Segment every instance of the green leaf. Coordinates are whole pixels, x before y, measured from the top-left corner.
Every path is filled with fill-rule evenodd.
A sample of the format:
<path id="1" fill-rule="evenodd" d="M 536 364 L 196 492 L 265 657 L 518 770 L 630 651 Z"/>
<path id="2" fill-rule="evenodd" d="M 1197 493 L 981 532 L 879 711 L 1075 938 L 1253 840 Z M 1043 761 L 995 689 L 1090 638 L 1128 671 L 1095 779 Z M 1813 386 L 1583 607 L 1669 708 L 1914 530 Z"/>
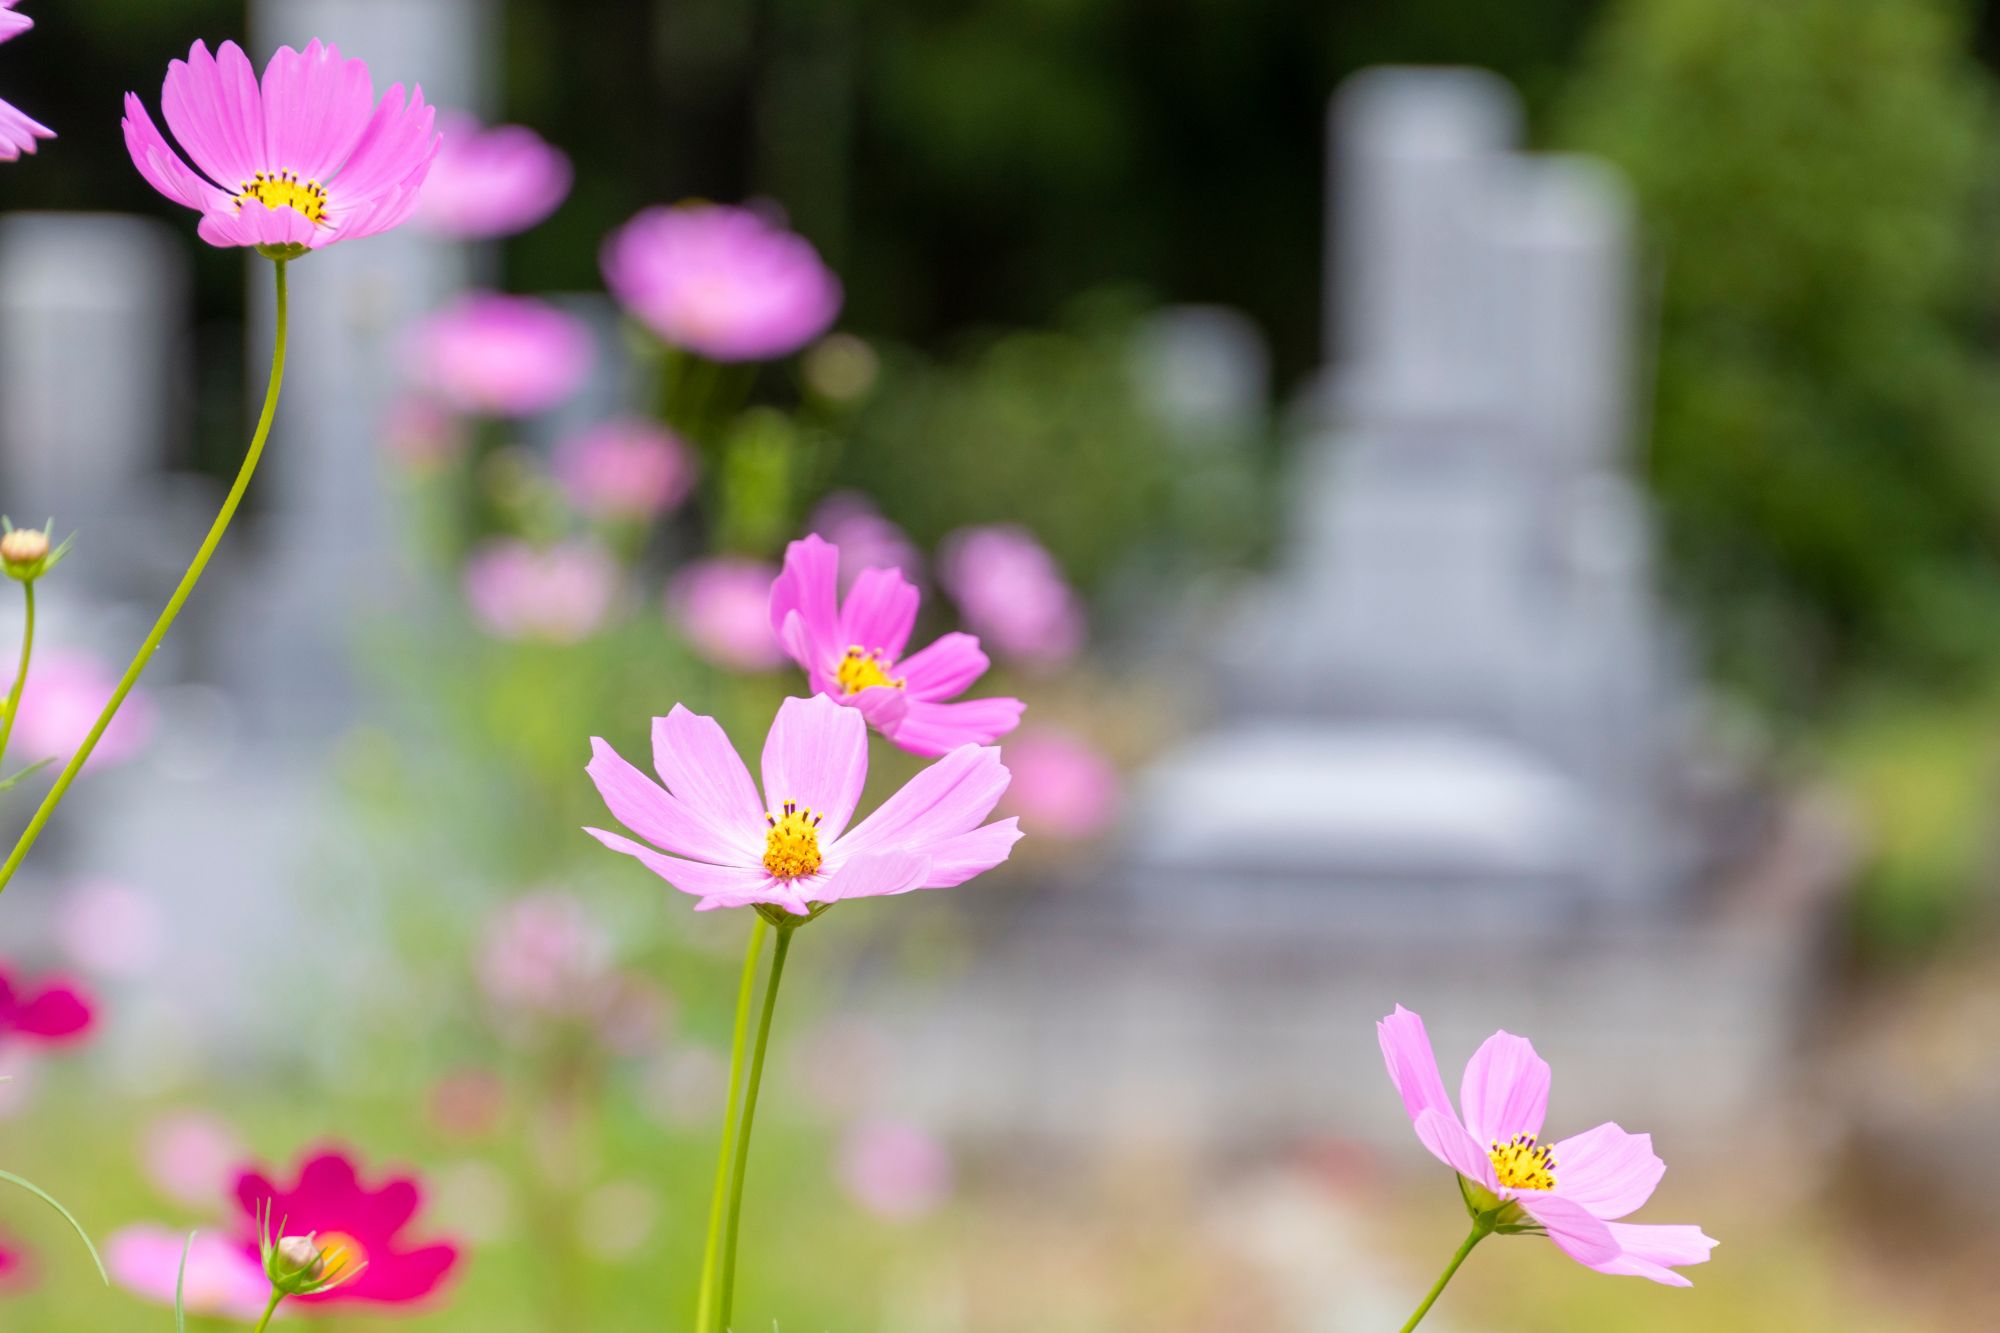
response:
<path id="1" fill-rule="evenodd" d="M 81 1225 L 66 1207 L 46 1191 L 26 1179 L 5 1170 L 0 1170 L 0 1178 L 33 1194 L 58 1212 L 69 1225 L 87 1249 L 105 1285 L 110 1286 L 108 1274 L 95 1246 Z"/>

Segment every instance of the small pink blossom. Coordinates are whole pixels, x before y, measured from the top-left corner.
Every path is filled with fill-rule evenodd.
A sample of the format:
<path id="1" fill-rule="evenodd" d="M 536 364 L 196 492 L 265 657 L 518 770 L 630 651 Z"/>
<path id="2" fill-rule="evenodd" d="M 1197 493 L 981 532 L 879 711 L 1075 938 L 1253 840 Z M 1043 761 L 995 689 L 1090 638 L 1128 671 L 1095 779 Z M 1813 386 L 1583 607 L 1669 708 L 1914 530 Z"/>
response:
<path id="1" fill-rule="evenodd" d="M 99 880 L 75 884 L 58 903 L 55 931 L 65 951 L 75 963 L 93 973 L 122 978 L 142 975 L 158 964 L 166 947 L 167 923 L 163 911 L 153 898 L 118 882 Z"/>
<path id="2" fill-rule="evenodd" d="M 36 152 L 36 140 L 55 138 L 53 131 L 30 118 L 7 102 L 0 100 L 0 161 L 15 161 L 24 153 Z M 14 11 L 18 0 L 0 0 L 0 44 L 24 33 L 33 27 L 33 20 Z"/>
<path id="3" fill-rule="evenodd" d="M 940 551 L 939 577 L 970 624 L 1004 657 L 1043 665 L 1060 664 L 1080 651 L 1086 631 L 1082 606 L 1049 552 L 1025 529 L 1014 524 L 963 529 L 947 538 Z"/>
<path id="4" fill-rule="evenodd" d="M 983 675 L 989 663 L 977 637 L 962 633 L 947 634 L 916 653 L 904 655 L 917 615 L 920 593 L 898 570 L 864 569 L 844 599 L 837 592 L 838 549 L 814 534 L 789 545 L 782 573 L 770 588 L 769 622 L 791 659 L 806 671 L 812 691 L 859 710 L 875 728 L 901 748 L 921 755 L 939 755 L 966 744 L 985 744 L 1015 728 L 1025 707 L 1020 700 L 1004 697 L 953 701 Z"/>
<path id="5" fill-rule="evenodd" d="M 1552 1143 L 1541 1142 L 1552 1072 L 1527 1039 L 1500 1030 L 1484 1042 L 1466 1066 L 1460 1091 L 1460 1116 L 1447 1096 L 1424 1024 L 1418 1015 L 1399 1006 L 1377 1026 L 1389 1073 L 1423 1147 L 1520 1224 L 1537 1228 L 1570 1258 L 1600 1273 L 1641 1276 L 1666 1285 L 1692 1285 L 1674 1269 L 1707 1261 L 1716 1241 L 1689 1225 L 1635 1225 L 1618 1221 L 1647 1202 L 1666 1170 L 1648 1135 L 1632 1135 L 1612 1122 Z"/>
<path id="6" fill-rule="evenodd" d="M 905 531 L 883 516 L 867 496 L 857 491 L 841 491 L 828 496 L 814 510 L 807 529 L 833 544 L 839 551 L 839 587 L 843 594 L 850 590 L 855 580 L 868 568 L 899 570 L 911 584 L 921 585 L 924 578 L 924 561 L 921 553 Z"/>
<path id="7" fill-rule="evenodd" d="M 258 1170 L 245 1171 L 236 1182 L 238 1247 L 247 1255 L 256 1256 L 259 1218 L 281 1218 L 288 1234 L 312 1234 L 326 1256 L 353 1275 L 322 1293 L 290 1298 L 298 1303 L 406 1307 L 430 1301 L 457 1268 L 460 1252 L 453 1243 L 413 1244 L 405 1234 L 423 1202 L 421 1182 L 411 1176 L 385 1176 L 372 1188 L 362 1182 L 357 1161 L 339 1149 L 318 1152 L 301 1164 L 295 1185 L 281 1185 Z"/>
<path id="8" fill-rule="evenodd" d="M 250 61 L 236 42 L 224 42 L 213 55 L 196 41 L 186 61 L 170 61 L 162 96 L 164 118 L 200 174 L 166 143 L 137 94 L 126 94 L 123 127 L 127 149 L 141 174 L 159 193 L 202 214 L 197 234 L 217 247 L 257 247 L 290 255 L 383 232 L 401 224 L 413 211 L 437 147 L 433 112 L 417 88 L 406 103 L 402 84 L 393 85 L 377 105 L 368 66 L 315 39 L 301 52 L 281 46 L 267 65 L 260 85 Z"/>
<path id="9" fill-rule="evenodd" d="M 923 1128 L 901 1121 L 885 1119 L 859 1123 L 848 1131 L 839 1150 L 838 1177 L 850 1196 L 862 1207 L 879 1216 L 896 1221 L 912 1220 L 933 1212 L 950 1197 L 955 1175 L 951 1154 L 941 1141 Z"/>
<path id="10" fill-rule="evenodd" d="M 778 568 L 761 561 L 732 557 L 716 557 L 687 564 L 668 586 L 667 615 L 685 631 L 692 646 L 704 659 L 728 669 L 755 673 L 774 669 L 785 660 L 785 653 L 770 625 L 768 609 L 770 589 Z"/>
<path id="11" fill-rule="evenodd" d="M 605 422 L 563 440 L 554 450 L 554 474 L 577 509 L 589 517 L 607 520 L 650 520 L 683 503 L 694 485 L 698 468 L 694 456 L 674 434 L 648 421 L 634 418 Z"/>
<path id="12" fill-rule="evenodd" d="M 1123 786 L 1117 769 L 1102 752 L 1074 733 L 1047 727 L 1021 730 L 1006 746 L 1007 762 L 1014 775 L 1004 807 L 1023 818 L 1038 835 L 1045 834 L 1061 839 L 1087 839 L 1104 831 L 1117 818 Z"/>
<path id="13" fill-rule="evenodd" d="M 249 1321 L 261 1315 L 272 1288 L 259 1260 L 222 1236 L 199 1231 L 189 1243 L 187 1233 L 156 1224 L 134 1224 L 114 1232 L 105 1242 L 103 1256 L 108 1274 L 116 1284 L 154 1303 L 172 1307 L 181 1280 L 184 1245 L 186 1249 L 184 1308 L 188 1314 Z"/>
<path id="14" fill-rule="evenodd" d="M 444 122 L 440 144 L 416 212 L 417 225 L 434 233 L 462 239 L 484 239 L 513 235 L 539 224 L 555 211 L 570 192 L 573 174 L 569 157 L 526 126 L 502 125 L 484 129 L 471 116 L 453 115 Z"/>
<path id="15" fill-rule="evenodd" d="M 481 547 L 469 557 L 463 577 L 466 599 L 481 626 L 495 637 L 511 640 L 538 640 L 561 644 L 580 643 L 604 623 L 617 593 L 618 569 L 612 558 L 592 542 L 569 542 L 541 550 L 515 539 L 500 539 Z"/>
<path id="16" fill-rule="evenodd" d="M 226 1194 L 248 1152 L 240 1136 L 225 1120 L 204 1111 L 183 1111 L 161 1115 L 144 1128 L 139 1145 L 141 1164 L 149 1181 L 167 1198 L 190 1207 L 206 1207 Z"/>
<path id="17" fill-rule="evenodd" d="M 666 342 L 720 362 L 767 360 L 789 355 L 826 331 L 838 313 L 842 298 L 840 284 L 807 241 L 746 208 L 691 203 L 678 207 L 653 207 L 637 215 L 606 242 L 601 263 L 610 290 L 622 305 Z"/>
<path id="18" fill-rule="evenodd" d="M 601 1011 L 613 976 L 613 938 L 576 897 L 562 892 L 546 891 L 527 895 L 501 907 L 488 922 L 478 959 L 478 978 L 488 998 L 501 1009 L 555 1016 L 590 1016 Z"/>
<path id="19" fill-rule="evenodd" d="M 591 331 L 584 321 L 536 298 L 480 291 L 418 322 L 408 335 L 408 360 L 413 381 L 456 411 L 489 417 L 514 418 L 535 415 L 564 401 L 580 390 L 592 367 L 595 348 Z"/>
<path id="20" fill-rule="evenodd" d="M 768 903 L 803 916 L 816 904 L 957 886 L 1005 860 L 1019 835 L 1014 819 L 983 823 L 1008 785 L 998 748 L 964 745 L 922 771 L 861 822 L 849 828 L 867 773 L 867 725 L 859 713 L 818 696 L 783 701 L 762 750 L 763 796 L 718 723 L 679 706 L 653 723 L 653 764 L 664 785 L 654 782 L 595 737 L 588 772 L 613 816 L 653 847 L 595 827 L 586 830 L 602 844 L 636 859 L 680 891 L 699 897 L 697 911 Z"/>
<path id="21" fill-rule="evenodd" d="M 21 696 L 9 756 L 27 762 L 47 760 L 59 765 L 67 761 L 84 740 L 116 688 L 118 674 L 93 655 L 66 649 L 45 649 L 34 655 Z M 84 765 L 86 771 L 122 764 L 136 756 L 150 740 L 155 723 L 151 699 L 136 689 L 126 699 Z"/>

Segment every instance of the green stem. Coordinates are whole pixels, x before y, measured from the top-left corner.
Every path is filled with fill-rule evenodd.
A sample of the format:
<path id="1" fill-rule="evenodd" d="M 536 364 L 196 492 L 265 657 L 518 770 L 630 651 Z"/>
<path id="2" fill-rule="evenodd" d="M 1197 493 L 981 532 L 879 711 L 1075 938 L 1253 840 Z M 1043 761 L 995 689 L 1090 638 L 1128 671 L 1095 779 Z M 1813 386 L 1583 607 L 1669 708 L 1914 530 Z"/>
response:
<path id="1" fill-rule="evenodd" d="M 743 1188 L 752 1133 L 775 1004 L 794 926 L 780 923 L 760 1017 L 737 1138 L 722 1256 L 719 1332 L 726 1333 L 730 1330 Z"/>
<path id="2" fill-rule="evenodd" d="M 8 692 L 4 707 L 4 714 L 0 716 L 0 764 L 4 764 L 4 758 L 18 710 L 22 692 L 28 673 L 34 635 L 36 614 L 34 584 L 31 580 L 22 583 L 25 599 L 25 619 L 19 665 L 16 676 Z"/>
<path id="3" fill-rule="evenodd" d="M 1471 1232 L 1452 1257 L 1444 1270 L 1406 1324 L 1402 1326 L 1400 1333 L 1409 1333 L 1416 1328 L 1438 1299 L 1458 1269 L 1475 1246 L 1491 1232 L 1493 1226 L 1485 1218 L 1475 1220 Z"/>
<path id="4" fill-rule="evenodd" d="M 739 1110 L 744 1056 L 757 968 L 767 924 L 762 915 L 755 916 L 741 974 L 732 1041 L 727 1103 L 708 1220 L 694 1333 L 711 1333 L 715 1304 L 719 1246 Z"/>
<path id="5" fill-rule="evenodd" d="M 281 1291 L 274 1289 L 267 1305 L 252 1333 L 264 1333 L 285 1294 Z M 277 261 L 282 265 L 283 261 Z"/>
<path id="6" fill-rule="evenodd" d="M 276 291 L 276 332 L 272 363 L 265 398 L 254 435 L 223 505 L 184 575 L 84 740 L 52 786 L 0 870 L 0 889 L 2 893 L 175 621 L 235 515 L 261 458 L 275 415 L 285 366 L 287 337 L 287 260 L 274 260 Z"/>

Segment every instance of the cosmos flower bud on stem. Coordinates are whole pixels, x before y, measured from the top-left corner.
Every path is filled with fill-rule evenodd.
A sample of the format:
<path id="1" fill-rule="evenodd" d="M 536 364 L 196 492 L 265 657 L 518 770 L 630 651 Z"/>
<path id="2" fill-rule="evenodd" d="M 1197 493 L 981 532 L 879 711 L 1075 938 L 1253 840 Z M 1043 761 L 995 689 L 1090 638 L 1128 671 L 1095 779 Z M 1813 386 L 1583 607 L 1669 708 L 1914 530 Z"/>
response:
<path id="1" fill-rule="evenodd" d="M 348 1264 L 345 1248 L 338 1245 L 321 1246 L 315 1234 L 283 1234 L 284 1222 L 272 1227 L 270 1214 L 267 1210 L 259 1222 L 258 1235 L 263 1267 L 273 1289 L 273 1302 L 288 1296 L 310 1296 L 326 1291 L 355 1276 L 360 1270 L 359 1266 Z"/>
<path id="2" fill-rule="evenodd" d="M 0 518 L 0 568 L 7 576 L 24 583 L 36 580 L 55 566 L 68 552 L 72 538 L 52 547 L 48 529 L 15 528 L 7 519 Z"/>

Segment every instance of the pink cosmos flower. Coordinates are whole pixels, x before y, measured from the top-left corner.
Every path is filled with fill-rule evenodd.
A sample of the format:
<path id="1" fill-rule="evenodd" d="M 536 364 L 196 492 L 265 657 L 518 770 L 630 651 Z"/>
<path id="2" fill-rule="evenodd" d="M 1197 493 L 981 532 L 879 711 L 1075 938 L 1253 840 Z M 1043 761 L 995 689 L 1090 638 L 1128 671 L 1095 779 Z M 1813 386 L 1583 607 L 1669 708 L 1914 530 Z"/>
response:
<path id="1" fill-rule="evenodd" d="M 455 410 L 490 417 L 519 418 L 545 411 L 572 396 L 588 377 L 595 352 L 590 329 L 582 320 L 535 298 L 476 292 L 419 322 L 409 334 L 408 351 L 413 379 Z"/>
<path id="2" fill-rule="evenodd" d="M 1666 1285 L 1691 1286 L 1674 1268 L 1705 1262 L 1716 1242 L 1694 1225 L 1632 1225 L 1618 1221 L 1646 1203 L 1664 1173 L 1666 1164 L 1653 1153 L 1650 1135 L 1633 1135 L 1611 1122 L 1554 1143 L 1541 1142 L 1552 1072 L 1527 1039 L 1501 1031 L 1488 1038 L 1466 1066 L 1460 1091 L 1461 1118 L 1448 1100 L 1422 1018 L 1400 1006 L 1377 1027 L 1390 1076 L 1424 1146 L 1468 1183 L 1487 1193 L 1516 1220 L 1502 1226 L 1538 1229 L 1574 1260 L 1601 1273 L 1642 1276 Z"/>
<path id="3" fill-rule="evenodd" d="M 939 555 L 940 581 L 959 606 L 969 623 L 1005 657 L 1051 666 L 1071 659 L 1082 646 L 1085 630 L 1083 609 L 1050 553 L 1025 529 L 1014 524 L 963 529 L 946 538 Z"/>
<path id="4" fill-rule="evenodd" d="M 477 963 L 479 979 L 489 999 L 501 1009 L 557 1016 L 593 1015 L 604 1007 L 613 981 L 614 950 L 611 935 L 572 894 L 549 891 L 530 894 L 501 907 L 488 922 Z"/>
<path id="5" fill-rule="evenodd" d="M 72 1044 L 85 1038 L 94 1024 L 94 1004 L 81 988 L 62 979 L 31 983 L 0 966 L 0 1043 L 14 1038 L 49 1045 Z"/>
<path id="6" fill-rule="evenodd" d="M 866 568 L 898 569 L 912 584 L 922 584 L 925 564 L 921 553 L 905 531 L 882 515 L 868 496 L 856 491 L 841 491 L 828 496 L 813 510 L 807 528 L 839 549 L 839 588 L 845 594 Z"/>
<path id="7" fill-rule="evenodd" d="M 903 657 L 918 612 L 919 593 L 898 570 L 863 570 L 844 601 L 836 595 L 839 550 L 815 534 L 789 545 L 782 573 L 770 588 L 769 621 L 790 658 L 806 671 L 812 691 L 858 709 L 878 730 L 901 748 L 921 755 L 939 755 L 966 744 L 985 744 L 1016 727 L 1025 705 L 1012 697 L 950 702 L 983 674 L 989 663 L 974 635 L 949 633 L 920 651 Z"/>
<path id="8" fill-rule="evenodd" d="M 204 1206 L 225 1195 L 233 1184 L 247 1153 L 241 1138 L 229 1124 L 213 1114 L 200 1111 L 182 1111 L 162 1115 L 143 1129 L 139 1145 L 141 1164 L 149 1181 L 167 1198 L 191 1207 Z"/>
<path id="9" fill-rule="evenodd" d="M 668 343 L 720 362 L 767 360 L 789 355 L 824 332 L 837 316 L 842 300 L 840 284 L 808 242 L 749 209 L 705 204 L 647 208 L 609 238 L 600 257 L 608 287 L 621 304 Z"/>
<path id="10" fill-rule="evenodd" d="M 470 116 L 451 115 L 443 126 L 442 140 L 415 214 L 418 225 L 433 233 L 463 239 L 489 239 L 526 231 L 549 217 L 569 194 L 574 174 L 568 156 L 526 127 L 507 124 L 484 129 Z"/>
<path id="11" fill-rule="evenodd" d="M 613 816 L 654 847 L 597 828 L 585 830 L 607 847 L 634 857 L 679 890 L 699 897 L 697 911 L 765 903 L 805 916 L 814 904 L 956 886 L 1002 862 L 1020 835 L 1013 818 L 981 825 L 1005 789 L 1009 778 L 997 748 L 964 745 L 920 773 L 858 825 L 848 828 L 867 775 L 867 725 L 858 713 L 816 696 L 784 700 L 768 734 L 762 757 L 763 797 L 718 723 L 679 706 L 653 724 L 654 763 L 664 789 L 617 755 L 603 739 L 593 738 L 593 757 L 587 769 Z"/>
<path id="12" fill-rule="evenodd" d="M 1085 839 L 1103 832 L 1117 817 L 1123 791 L 1119 772 L 1104 754 L 1083 738 L 1061 729 L 1039 727 L 1022 731 L 1007 744 L 1008 765 L 1014 776 L 1006 800 L 1006 809 L 1027 819 L 1038 835 L 1045 834 L 1064 839 Z"/>
<path id="13" fill-rule="evenodd" d="M 117 674 L 93 655 L 63 649 L 49 649 L 36 654 L 21 695 L 13 738 L 13 753 L 28 761 L 66 761 L 83 741 L 116 687 Z M 124 763 L 142 750 L 154 730 L 151 700 L 136 689 L 113 719 L 85 764 L 86 771 Z"/>
<path id="14" fill-rule="evenodd" d="M 932 1134 L 918 1126 L 897 1120 L 870 1120 L 856 1125 L 845 1135 L 838 1157 L 838 1177 L 850 1196 L 864 1208 L 880 1217 L 898 1221 L 913 1220 L 934 1211 L 948 1199 L 954 1182 L 954 1165 L 948 1149 Z"/>
<path id="15" fill-rule="evenodd" d="M 187 1245 L 184 1302 L 186 1313 L 249 1321 L 264 1310 L 272 1287 L 258 1258 L 222 1236 L 198 1232 L 190 1245 L 186 1232 L 155 1224 L 135 1224 L 113 1232 L 104 1245 L 103 1256 L 108 1274 L 117 1285 L 158 1304 L 172 1306 L 181 1277 L 183 1247 Z"/>
<path id="16" fill-rule="evenodd" d="M 296 1185 L 281 1188 L 259 1171 L 246 1171 L 238 1179 L 235 1192 L 242 1215 L 238 1245 L 244 1255 L 257 1256 L 257 1218 L 267 1215 L 288 1234 L 313 1234 L 323 1253 L 354 1275 L 322 1293 L 291 1299 L 316 1304 L 407 1305 L 425 1300 L 438 1290 L 457 1266 L 460 1250 L 450 1242 L 411 1246 L 402 1235 L 421 1204 L 420 1182 L 411 1177 L 389 1177 L 372 1190 L 361 1182 L 356 1161 L 336 1149 L 316 1154 L 302 1163 Z"/>
<path id="17" fill-rule="evenodd" d="M 691 563 L 683 568 L 668 587 L 667 612 L 685 631 L 693 647 L 706 660 L 734 671 L 757 672 L 773 670 L 785 660 L 785 654 L 771 628 L 768 610 L 770 589 L 778 568 L 761 561 L 732 557 L 718 557 Z"/>
<path id="18" fill-rule="evenodd" d="M 511 640 L 536 640 L 564 644 L 581 642 L 597 630 L 608 615 L 617 590 L 618 569 L 612 558 L 592 542 L 568 542 L 541 551 L 520 540 L 502 539 L 485 544 L 469 557 L 463 577 L 465 594 L 477 620 L 492 636 Z"/>
<path id="19" fill-rule="evenodd" d="M 0 100 L 0 161 L 16 161 L 22 153 L 33 153 L 36 149 L 36 139 L 54 138 L 54 132 L 24 114 L 7 102 Z M 0 44 L 33 28 L 33 20 L 13 11 L 19 0 L 0 0 Z"/>
<path id="20" fill-rule="evenodd" d="M 608 520 L 650 520 L 682 503 L 691 491 L 698 471 L 694 456 L 676 436 L 653 423 L 636 418 L 604 422 L 559 443 L 552 459 L 555 476 L 577 509 L 592 518 Z"/>
<path id="21" fill-rule="evenodd" d="M 378 106 L 366 62 L 343 59 L 335 47 L 314 41 L 302 53 L 283 46 L 271 57 L 260 85 L 247 55 L 233 42 L 225 42 L 212 54 L 197 40 L 185 61 L 171 61 L 161 97 L 165 119 L 200 175 L 169 146 L 136 94 L 127 93 L 122 124 L 128 151 L 143 177 L 161 194 L 202 214 L 197 233 L 212 246 L 252 246 L 287 257 L 389 230 L 410 217 L 438 146 L 433 113 L 417 87 L 406 101 L 402 84 L 393 85 Z"/>

